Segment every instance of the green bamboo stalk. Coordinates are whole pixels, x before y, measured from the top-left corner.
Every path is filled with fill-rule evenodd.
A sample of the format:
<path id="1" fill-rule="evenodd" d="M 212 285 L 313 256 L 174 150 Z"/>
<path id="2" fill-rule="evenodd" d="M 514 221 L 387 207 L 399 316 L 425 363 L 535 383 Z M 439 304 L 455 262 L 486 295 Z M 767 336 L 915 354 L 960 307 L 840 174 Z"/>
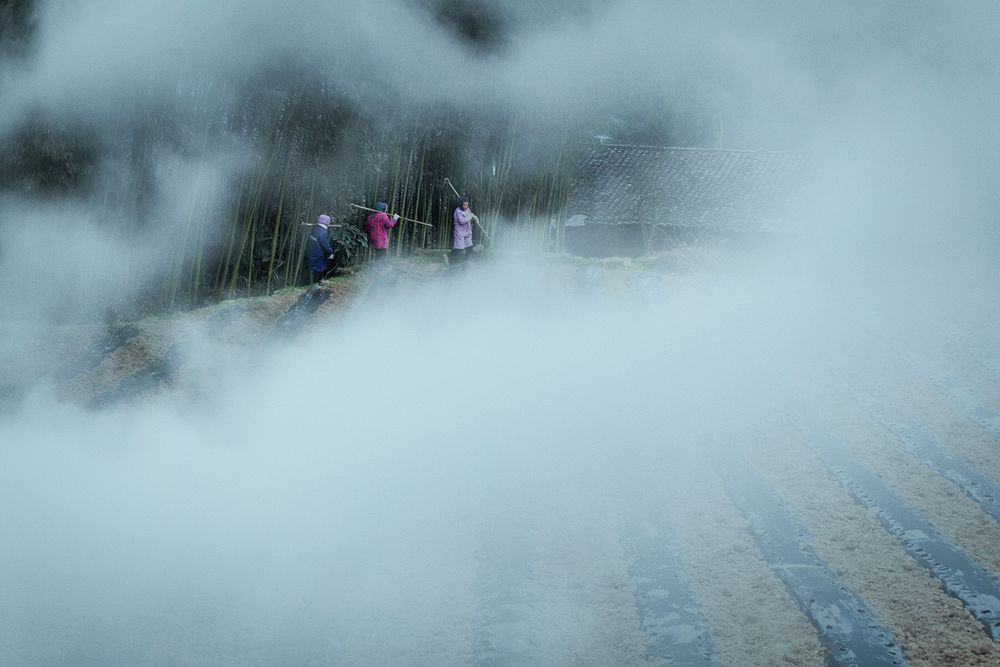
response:
<path id="1" fill-rule="evenodd" d="M 208 136 L 206 128 L 206 134 L 198 169 L 195 176 L 195 182 L 190 201 L 186 209 L 184 223 L 175 255 L 174 270 L 170 282 L 170 291 L 169 308 L 174 309 L 187 254 L 189 250 L 189 236 L 197 200 L 202 186 L 205 157 L 207 150 L 207 142 Z"/>
<path id="2" fill-rule="evenodd" d="M 286 186 L 287 180 L 287 162 L 285 175 L 283 175 L 281 189 L 279 196 L 279 200 L 272 232 L 271 248 L 269 255 L 267 278 L 266 282 L 265 293 L 270 295 L 274 269 L 274 265 L 278 246 Z"/>
<path id="3" fill-rule="evenodd" d="M 302 272 L 303 260 L 308 239 L 308 235 L 299 235 L 299 244 L 289 244 L 289 248 L 296 248 L 295 255 L 294 269 L 291 275 L 290 281 L 295 284 Z M 319 173 L 319 159 L 317 156 L 313 168 L 313 176 L 310 187 L 309 195 L 305 209 L 308 217 L 314 210 L 316 185 Z M 292 266 L 291 255 L 291 251 L 288 257 L 289 265 Z M 290 283 L 286 278 L 286 287 Z M 307 222 L 312 222 L 312 220 L 307 220 Z"/>
<path id="4" fill-rule="evenodd" d="M 255 185 L 248 209 L 248 213 L 243 222 L 243 233 L 239 252 L 235 260 L 232 282 L 230 288 L 231 292 L 235 292 L 236 283 L 239 277 L 239 267 L 243 261 L 243 257 L 249 241 L 251 257 L 248 263 L 247 285 L 252 291 L 253 281 L 254 254 L 256 241 L 256 226 L 265 183 L 272 165 L 276 159 L 282 145 L 281 141 L 275 141 L 274 146 L 264 166 L 258 170 L 255 181 Z M 279 131 L 275 129 L 276 137 L 280 137 Z"/>
<path id="5" fill-rule="evenodd" d="M 190 299 L 190 303 L 193 307 L 197 304 L 205 241 L 205 219 L 198 227 L 198 235 L 195 241 L 196 249 Z M 200 192 L 203 178 L 204 166 L 208 150 L 208 143 L 211 125 L 210 121 L 206 123 L 203 143 L 197 178 L 195 200 Z M 194 202 L 193 198 L 191 212 L 193 216 Z"/>
<path id="6" fill-rule="evenodd" d="M 216 293 L 220 293 L 226 283 L 235 242 L 238 220 L 238 214 L 245 192 L 245 183 L 241 181 L 240 186 L 240 193 L 236 200 L 236 204 L 232 221 L 230 225 L 230 233 L 226 248 L 225 258 L 220 268 L 217 272 L 217 276 L 215 288 Z"/>

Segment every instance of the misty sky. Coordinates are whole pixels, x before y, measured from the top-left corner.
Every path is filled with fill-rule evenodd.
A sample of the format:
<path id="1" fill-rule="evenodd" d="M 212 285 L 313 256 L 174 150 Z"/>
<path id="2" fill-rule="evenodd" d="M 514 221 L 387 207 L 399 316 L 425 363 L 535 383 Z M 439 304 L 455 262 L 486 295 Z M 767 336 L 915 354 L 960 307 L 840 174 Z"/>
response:
<path id="1" fill-rule="evenodd" d="M 522 107 L 528 116 L 572 116 L 619 112 L 613 101 L 652 105 L 672 96 L 709 95 L 731 123 L 759 148 L 783 144 L 780 135 L 801 137 L 802 126 L 821 126 L 831 121 L 816 115 L 903 110 L 904 103 L 937 101 L 936 106 L 957 112 L 977 98 L 983 119 L 993 101 L 976 94 L 1000 75 L 992 48 L 998 9 L 990 2 L 947 3 L 727 3 L 627 1 L 527 2 L 385 0 L 370 3 L 293 1 L 278 7 L 266 2 L 146 2 L 53 0 L 39 3 L 36 27 L 27 56 L 9 61 L 3 104 L 7 128 L 37 105 L 54 113 L 92 114 L 98 121 L 133 108 L 129 103 L 137 88 L 173 98 L 181 81 L 241 79 L 286 57 L 306 63 L 333 80 L 367 82 L 390 89 L 399 105 L 428 103 L 451 89 L 449 102 L 460 105 L 498 104 Z M 666 108 L 683 106 L 684 99 L 674 99 Z"/>

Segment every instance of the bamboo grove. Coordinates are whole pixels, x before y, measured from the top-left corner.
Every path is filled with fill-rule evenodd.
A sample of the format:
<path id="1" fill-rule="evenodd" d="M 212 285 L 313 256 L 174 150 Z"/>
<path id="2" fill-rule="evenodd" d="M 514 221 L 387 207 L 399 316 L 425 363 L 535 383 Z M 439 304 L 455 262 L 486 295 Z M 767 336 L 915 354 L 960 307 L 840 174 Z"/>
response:
<path id="1" fill-rule="evenodd" d="M 391 234 L 390 254 L 396 256 L 423 249 L 450 248 L 452 229 L 450 219 L 455 197 L 445 178 L 471 199 L 494 245 L 553 250 L 559 242 L 560 212 L 567 193 L 569 155 L 578 140 L 567 132 L 553 131 L 540 143 L 536 129 L 526 129 L 526 119 L 507 109 L 468 110 L 446 105 L 400 105 L 376 89 L 343 88 L 289 66 L 240 84 L 210 81 L 178 82 L 175 100 L 144 100 L 142 90 L 133 91 L 133 109 L 123 114 L 114 131 L 38 117 L 5 141 L 10 149 L 0 163 L 4 183 L 46 201 L 78 201 L 101 219 L 108 232 L 135 239 L 171 215 L 171 234 L 165 242 L 166 268 L 155 273 L 145 297 L 144 309 L 186 308 L 223 298 L 262 294 L 302 282 L 309 225 L 319 213 L 329 213 L 342 225 L 363 225 L 364 217 L 349 204 L 371 205 L 384 199 L 393 213 L 431 223 L 431 227 L 402 222 Z M 165 182 L 175 184 L 166 202 L 161 191 Z"/>
<path id="2" fill-rule="evenodd" d="M 343 105 L 336 92 L 299 92 L 276 97 L 275 105 L 254 118 L 243 118 L 244 132 L 254 136 L 254 148 L 235 187 L 231 222 L 214 263 L 204 256 L 201 242 L 181 253 L 186 266 L 179 265 L 171 292 L 171 303 L 185 287 L 193 300 L 209 296 L 264 292 L 297 283 L 304 272 L 303 261 L 308 225 L 319 212 L 327 212 L 341 225 L 363 225 L 365 213 L 350 208 L 351 202 L 370 207 L 378 200 L 386 201 L 390 211 L 434 226 L 401 223 L 391 235 L 390 254 L 398 256 L 419 249 L 450 248 L 452 229 L 450 220 L 455 196 L 446 179 L 456 184 L 462 194 L 471 197 L 493 243 L 549 250 L 558 240 L 559 215 L 568 189 L 563 153 L 570 150 L 569 138 L 546 148 L 543 155 L 526 156 L 524 144 L 532 138 L 519 136 L 519 118 L 498 112 L 488 123 L 452 109 L 382 110 L 370 116 Z"/>

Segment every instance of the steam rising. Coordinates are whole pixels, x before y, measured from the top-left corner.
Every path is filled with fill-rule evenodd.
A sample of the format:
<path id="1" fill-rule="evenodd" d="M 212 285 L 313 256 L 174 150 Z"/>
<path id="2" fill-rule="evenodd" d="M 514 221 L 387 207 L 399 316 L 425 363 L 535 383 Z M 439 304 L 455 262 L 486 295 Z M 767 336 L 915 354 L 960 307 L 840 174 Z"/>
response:
<path id="1" fill-rule="evenodd" d="M 561 290 L 538 290 L 558 276 L 524 264 L 483 269 L 477 281 L 413 289 L 344 323 L 275 349 L 260 364 L 230 366 L 195 393 L 206 397 L 196 410 L 181 395 L 93 414 L 59 403 L 43 391 L 3 424 L 2 534 L 10 545 L 2 572 L 5 655 L 28 661 L 189 660 L 216 651 L 224 660 L 278 660 L 271 651 L 304 651 L 309 660 L 340 656 L 358 664 L 412 654 L 417 662 L 461 661 L 467 626 L 479 613 L 476 590 L 491 569 L 509 546 L 495 535 L 510 522 L 532 536 L 564 532 L 566 521 L 585 523 L 603 545 L 609 513 L 618 511 L 640 469 L 691 456 L 717 401 L 739 414 L 747 410 L 752 379 L 774 361 L 772 326 L 745 328 L 737 338 L 718 329 L 733 301 L 683 281 L 671 286 L 673 309 L 666 313 L 636 297 L 611 307 L 600 294 L 569 296 Z M 597 631 L 603 621 L 597 618 L 563 627 L 567 642 Z M 43 650 L 32 634 L 41 631 L 57 639 Z M 370 354 L 330 355 L 337 349 L 365 349 Z M 47 600 L 60 600 L 54 616 Z"/>
<path id="2" fill-rule="evenodd" d="M 654 467 L 679 484 L 706 444 L 733 443 L 805 385 L 828 343 L 902 319 L 909 298 L 935 305 L 996 302 L 997 202 L 995 171 L 1000 153 L 996 3 L 794 3 L 417 1 L 165 2 L 48 0 L 36 3 L 37 24 L 22 54 L 0 50 L 0 146 L 36 117 L 87 129 L 97 145 L 154 107 L 182 121 L 197 114 L 184 92 L 204 85 L 226 103 L 240 84 L 283 62 L 295 62 L 349 92 L 363 106 L 370 89 L 389 90 L 400 112 L 442 104 L 478 119 L 499 106 L 523 119 L 520 130 L 545 145 L 560 133 L 607 134 L 615 141 L 807 151 L 818 167 L 798 199 L 795 249 L 732 270 L 665 277 L 650 290 L 590 288 L 539 262 L 496 261 L 455 280 L 398 289 L 337 323 L 321 323 L 306 337 L 276 344 L 250 360 L 197 332 L 180 353 L 212 365 L 196 396 L 169 394 L 144 403 L 92 412 L 58 401 L 48 378 L 31 385 L 25 402 L 0 417 L 0 662 L 28 664 L 187 663 L 469 663 L 482 576 L 507 554 L 502 528 L 522 525 L 540 551 L 570 557 L 559 537 L 567 525 L 587 525 L 595 553 L 615 542 L 612 515 L 624 512 Z M 144 284 L 123 284 L 140 264 L 151 279 L 170 270 L 171 246 L 187 233 L 217 238 L 225 222 L 186 217 L 194 190 L 207 200 L 225 202 L 225 186 L 250 148 L 236 135 L 225 152 L 200 161 L 181 148 L 157 153 L 151 214 L 126 230 L 106 228 L 90 208 L 129 192 L 131 167 L 96 150 L 92 189 L 79 196 L 48 196 L 7 181 L 0 192 L 0 294 L 6 350 L 18 349 L 52 321 L 100 319 L 108 305 L 142 298 Z M 602 637 L 608 619 L 581 613 L 547 629 L 561 646 Z M 489 39 L 454 14 L 494 19 Z"/>

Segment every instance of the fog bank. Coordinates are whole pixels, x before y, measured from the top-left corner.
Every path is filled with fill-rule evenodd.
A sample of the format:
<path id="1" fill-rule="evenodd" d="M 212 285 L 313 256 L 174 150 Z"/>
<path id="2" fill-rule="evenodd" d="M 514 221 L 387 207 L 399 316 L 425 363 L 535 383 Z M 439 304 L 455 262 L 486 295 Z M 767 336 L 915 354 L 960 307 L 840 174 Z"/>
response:
<path id="1" fill-rule="evenodd" d="M 509 258 L 501 249 L 468 271 L 410 287 L 404 276 L 341 319 L 318 321 L 304 337 L 274 341 L 248 354 L 195 329 L 178 352 L 204 372 L 188 386 L 128 404 L 90 411 L 61 400 L 53 377 L 31 378 L 23 400 L 0 414 L 0 662 L 26 664 L 207 663 L 469 664 L 478 654 L 474 636 L 504 569 L 565 585 L 539 594 L 552 647 L 598 646 L 630 621 L 611 604 L 573 605 L 575 590 L 627 591 L 618 530 L 620 517 L 639 519 L 667 483 L 695 492 L 711 463 L 738 461 L 808 391 L 844 392 L 827 374 L 832 352 L 862 341 L 886 359 L 911 340 L 939 334 L 924 315 L 946 311 L 988 350 L 1000 309 L 996 296 L 998 117 L 997 3 L 767 3 L 623 2 L 286 2 L 49 2 L 36 3 L 37 25 L 16 52 L 0 51 L 0 146 L 19 146 L 18 131 L 40 121 L 39 142 L 61 137 L 77 151 L 54 176 L 6 163 L 0 212 L 0 301 L 8 350 L 24 350 L 39 332 L 57 338 L 66 322 L 114 320 L 158 285 L 196 273 L 186 248 L 216 250 L 237 228 L 232 192 L 265 182 L 270 132 L 287 120 L 287 71 L 337 93 L 306 109 L 331 116 L 330 98 L 344 105 L 330 153 L 311 154 L 308 139 L 291 140 L 287 160 L 304 156 L 321 188 L 357 174 L 356 154 L 378 154 L 436 126 L 414 127 L 411 119 L 460 117 L 473 130 L 452 142 L 471 153 L 502 118 L 538 155 L 513 157 L 528 173 L 566 142 L 676 143 L 706 148 L 799 150 L 812 157 L 786 246 L 726 263 L 733 245 L 686 247 L 685 270 L 579 264 L 579 271 L 540 256 Z M 300 199 L 286 216 L 296 226 L 334 205 Z M 5 352 L 4 367 L 32 367 L 20 352 Z M 213 135 L 216 116 L 235 121 Z"/>

